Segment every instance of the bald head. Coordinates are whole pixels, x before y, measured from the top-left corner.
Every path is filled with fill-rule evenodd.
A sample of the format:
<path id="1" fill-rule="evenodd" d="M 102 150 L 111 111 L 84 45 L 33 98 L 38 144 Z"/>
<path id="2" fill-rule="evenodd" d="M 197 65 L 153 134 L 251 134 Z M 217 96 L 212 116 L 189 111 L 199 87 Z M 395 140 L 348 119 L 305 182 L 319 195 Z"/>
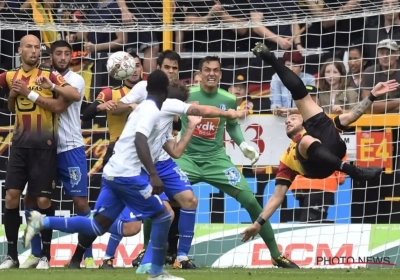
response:
<path id="1" fill-rule="evenodd" d="M 19 55 L 20 53 L 21 61 L 23 66 L 30 66 L 32 67 L 37 65 L 40 55 L 40 41 L 36 36 L 32 35 L 26 35 L 21 39 L 19 48 L 18 49 Z"/>
<path id="2" fill-rule="evenodd" d="M 27 44 L 39 45 L 40 47 L 40 42 L 39 38 L 34 35 L 26 35 L 23 37 L 22 38 L 20 42 L 20 47 L 22 47 Z"/>

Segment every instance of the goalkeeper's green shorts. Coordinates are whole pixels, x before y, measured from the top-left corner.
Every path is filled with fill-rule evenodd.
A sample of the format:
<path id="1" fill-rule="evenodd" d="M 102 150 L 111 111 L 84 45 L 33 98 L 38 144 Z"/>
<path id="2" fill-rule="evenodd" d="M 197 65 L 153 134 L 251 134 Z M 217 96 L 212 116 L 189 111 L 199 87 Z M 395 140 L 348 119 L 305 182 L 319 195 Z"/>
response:
<path id="1" fill-rule="evenodd" d="M 207 183 L 217 188 L 223 192 L 231 196 L 235 196 L 238 190 L 251 190 L 245 178 L 232 162 L 227 154 L 219 154 L 218 157 L 208 157 L 201 160 L 193 159 L 185 153 L 181 158 L 174 160 L 177 164 L 187 175 L 192 185 L 201 182 Z"/>

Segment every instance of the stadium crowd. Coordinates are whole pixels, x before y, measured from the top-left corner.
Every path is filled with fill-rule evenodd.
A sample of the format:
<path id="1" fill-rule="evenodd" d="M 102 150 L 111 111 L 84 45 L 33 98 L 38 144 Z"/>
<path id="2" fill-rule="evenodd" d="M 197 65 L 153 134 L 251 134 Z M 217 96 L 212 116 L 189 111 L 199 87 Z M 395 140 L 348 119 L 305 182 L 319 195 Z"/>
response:
<path id="1" fill-rule="evenodd" d="M 255 28 L 243 28 L 235 30 L 196 30 L 196 24 L 222 22 L 244 22 L 248 20 L 258 22 L 289 14 L 316 16 L 345 13 L 358 7 L 359 1 L 306 1 L 298 5 L 291 1 L 278 2 L 271 0 L 223 0 L 219 1 L 174 1 L 174 20 L 180 24 L 193 25 L 192 30 L 174 32 L 174 48 L 178 53 L 227 52 L 249 52 L 255 42 L 262 41 L 271 49 L 283 51 L 281 61 L 302 79 L 303 83 L 313 89 L 309 92 L 318 104 L 328 113 L 338 115 L 349 112 L 358 102 L 367 96 L 376 84 L 390 80 L 400 81 L 400 66 L 398 62 L 400 37 L 400 15 L 391 13 L 369 18 L 362 17 L 335 21 L 325 21 L 306 26 L 298 25 L 263 26 Z M 103 89 L 108 87 L 119 86 L 120 82 L 109 77 L 105 65 L 110 52 L 122 50 L 132 53 L 138 52 L 140 56 L 135 56 L 138 66 L 134 82 L 144 79 L 161 64 L 156 61 L 162 49 L 162 32 L 115 33 L 95 32 L 82 33 L 42 31 L 28 31 L 42 39 L 41 64 L 50 66 L 51 42 L 60 39 L 68 41 L 73 47 L 70 70 L 81 74 L 86 84 L 85 101 L 82 106 L 82 112 L 93 104 L 100 106 L 98 111 L 106 110 L 107 94 Z M 1 20 L 13 22 L 32 21 L 40 25 L 39 14 L 43 22 L 52 21 L 65 24 L 135 24 L 160 24 L 162 20 L 162 1 L 130 1 L 126 0 L 92 1 L 4 1 L 0 1 Z M 260 62 L 255 59 L 222 59 L 223 70 L 230 74 L 222 77 L 222 87 L 236 97 L 238 110 L 242 112 L 243 118 L 251 114 L 264 113 L 285 117 L 296 107 L 290 93 L 273 70 L 261 71 Z M 333 196 L 338 187 L 338 182 L 343 182 L 343 175 L 339 172 L 319 183 L 299 181 L 291 187 L 304 209 L 299 220 L 306 222 L 325 222 L 329 205 L 335 204 Z M 1 30 L 0 66 L 5 71 L 17 66 L 15 56 L 21 40 L 27 31 L 15 30 Z M 400 114 L 400 88 L 373 104 L 369 114 Z M 191 85 L 200 83 L 202 77 L 197 68 L 196 59 L 182 59 L 180 79 Z M 397 127 L 393 132 L 393 154 L 394 170 L 400 170 L 398 132 Z M 387 11 L 398 4 L 398 0 L 382 0 L 382 10 Z M 85 216 L 87 211 L 87 201 L 75 204 L 76 211 Z M 1 124 L 10 124 L 9 112 L 5 101 Z M 400 183 L 398 177 L 393 176 L 389 193 L 395 197 L 394 188 Z M 93 116 L 83 115 L 81 120 L 86 122 L 86 128 L 91 125 Z M 320 48 L 324 51 L 312 56 L 307 50 Z M 177 71 L 173 65 L 164 64 L 172 72 Z M 2 95 L 6 101 L 9 92 L 3 89 Z M 310 209 L 314 206 L 323 207 L 315 212 Z M 115 140 L 110 129 L 110 141 Z M 379 214 L 378 208 L 371 213 Z M 113 265 L 106 261 L 103 266 Z M 37 6 L 44 8 L 45 14 Z M 345 133 L 355 133 L 351 129 Z M 174 258 L 168 262 L 174 264 Z M 191 268 L 191 261 L 186 266 Z M 43 208 L 48 206 L 45 202 Z"/>

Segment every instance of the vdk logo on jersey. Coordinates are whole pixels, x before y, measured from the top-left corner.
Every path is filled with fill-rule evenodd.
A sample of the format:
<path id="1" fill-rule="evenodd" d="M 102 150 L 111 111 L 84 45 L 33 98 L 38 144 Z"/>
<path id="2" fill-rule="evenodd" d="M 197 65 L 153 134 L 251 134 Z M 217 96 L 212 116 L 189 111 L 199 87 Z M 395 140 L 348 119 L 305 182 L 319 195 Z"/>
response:
<path id="1" fill-rule="evenodd" d="M 241 174 L 240 173 L 235 167 L 232 167 L 225 170 L 224 171 L 225 176 L 227 176 L 229 183 L 230 184 L 234 186 L 239 182 L 241 178 Z"/>
<path id="2" fill-rule="evenodd" d="M 76 185 L 78 185 L 81 179 L 82 175 L 79 167 L 69 167 L 68 170 L 69 170 L 70 182 L 71 186 L 74 187 Z"/>
<path id="3" fill-rule="evenodd" d="M 225 104 L 220 104 L 219 107 L 220 109 L 226 111 L 227 109 Z"/>
<path id="4" fill-rule="evenodd" d="M 193 135 L 196 137 L 208 139 L 215 139 L 220 121 L 220 118 L 202 118 L 201 122 L 196 127 Z"/>

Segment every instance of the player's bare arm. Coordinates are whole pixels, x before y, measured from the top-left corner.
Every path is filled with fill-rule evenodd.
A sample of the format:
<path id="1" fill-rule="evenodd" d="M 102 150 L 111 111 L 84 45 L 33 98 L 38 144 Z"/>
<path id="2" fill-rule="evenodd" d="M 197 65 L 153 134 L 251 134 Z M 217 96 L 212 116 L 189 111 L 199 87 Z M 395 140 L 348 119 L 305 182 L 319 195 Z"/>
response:
<path id="1" fill-rule="evenodd" d="M 9 94 L 8 101 L 8 110 L 13 113 L 15 113 L 15 107 L 16 99 L 18 95 L 17 91 L 11 90 Z"/>
<path id="2" fill-rule="evenodd" d="M 57 114 L 60 114 L 67 109 L 72 102 L 68 100 L 61 96 L 56 99 L 50 98 L 46 98 L 41 96 L 37 93 L 28 89 L 27 85 L 21 80 L 16 80 L 13 84 L 12 89 L 20 95 L 26 97 L 32 101 L 45 109 Z M 77 91 L 73 87 L 69 86 L 71 89 Z"/>
<path id="3" fill-rule="evenodd" d="M 148 147 L 147 137 L 143 134 L 139 132 L 137 132 L 135 136 L 135 140 L 134 143 L 136 147 L 138 157 L 149 174 L 150 176 L 150 181 L 151 185 L 153 188 L 153 193 L 155 194 L 159 194 L 163 192 L 163 184 L 160 178 L 159 177 L 152 159 L 149 146 Z"/>
<path id="4" fill-rule="evenodd" d="M 371 91 L 369 95 L 351 109 L 350 111 L 339 116 L 340 124 L 345 127 L 353 123 L 359 119 L 371 106 L 376 99 L 377 98 L 386 95 L 386 94 L 395 90 L 399 87 L 399 83 L 395 80 L 390 80 L 386 82 L 381 82 L 376 85 Z"/>
<path id="5" fill-rule="evenodd" d="M 176 159 L 181 157 L 190 141 L 193 134 L 197 125 L 201 122 L 202 118 L 201 117 L 193 116 L 189 116 L 188 119 L 189 120 L 187 128 L 182 138 L 178 142 L 174 139 L 167 141 L 163 148 L 171 157 Z"/>
<path id="6" fill-rule="evenodd" d="M 51 80 L 53 79 L 57 79 L 56 75 L 52 74 L 50 74 L 55 76 L 51 79 L 47 77 L 42 76 L 35 79 L 35 83 L 43 88 L 48 89 L 50 89 L 57 94 L 63 97 L 67 100 L 73 101 L 73 102 L 81 100 L 81 96 L 77 89 L 69 85 L 61 85 L 63 86 L 58 85 L 58 82 L 56 83 Z"/>
<path id="7" fill-rule="evenodd" d="M 230 109 L 226 111 L 220 109 L 214 106 L 199 105 L 195 104 L 191 104 L 191 105 L 188 110 L 187 109 L 186 115 L 198 116 L 207 117 L 223 117 L 229 119 L 235 119 L 239 117 L 239 115 L 237 111 L 232 109 Z"/>
<path id="8" fill-rule="evenodd" d="M 274 193 L 268 201 L 256 221 L 243 232 L 242 242 L 244 242 L 257 235 L 266 221 L 268 221 L 273 214 L 279 207 L 282 203 L 285 197 L 287 191 L 295 178 L 297 173 L 286 165 L 283 161 L 281 161 L 279 167 L 276 177 L 276 183 Z"/>
<path id="9" fill-rule="evenodd" d="M 122 115 L 128 112 L 132 112 L 134 109 L 132 108 L 136 108 L 137 104 L 131 103 L 133 104 L 124 103 L 120 101 L 118 103 L 117 101 L 116 107 L 110 112 L 114 115 Z"/>

